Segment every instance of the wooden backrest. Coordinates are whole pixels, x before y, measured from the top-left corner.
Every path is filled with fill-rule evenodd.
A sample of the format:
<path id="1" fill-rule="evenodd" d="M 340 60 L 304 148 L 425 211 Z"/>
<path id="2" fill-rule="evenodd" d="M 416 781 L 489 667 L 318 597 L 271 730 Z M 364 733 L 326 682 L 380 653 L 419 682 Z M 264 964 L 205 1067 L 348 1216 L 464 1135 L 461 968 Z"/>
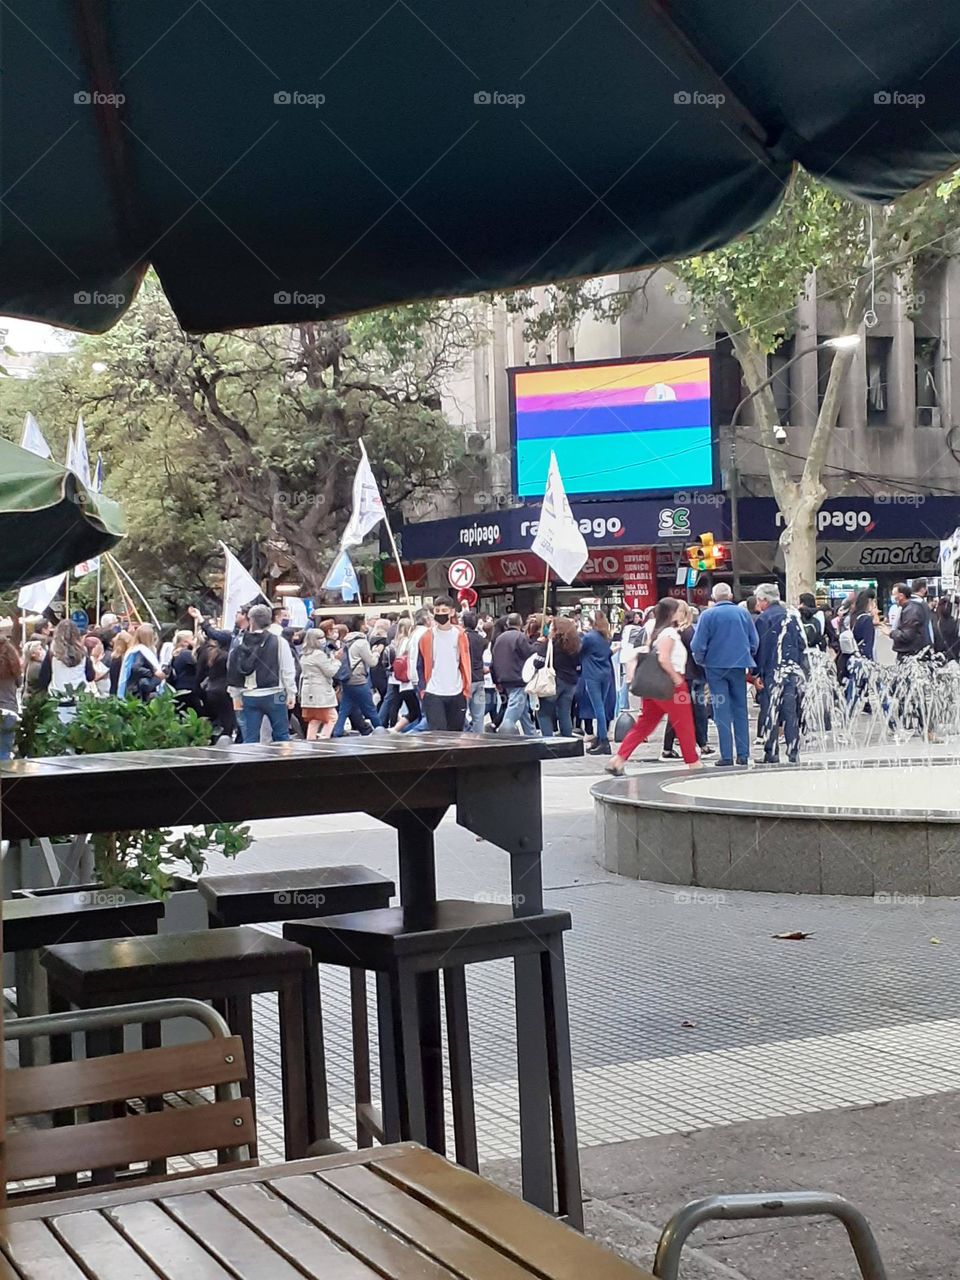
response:
<path id="1" fill-rule="evenodd" d="M 241 1099 L 123 1114 L 108 1118 L 44 1129 L 22 1128 L 7 1134 L 6 1180 L 17 1181 L 104 1170 L 196 1153 L 248 1146 L 254 1141 L 254 1121 L 250 1099 Z M 206 1087 L 240 1083 L 246 1076 L 242 1042 L 239 1037 L 213 1039 L 181 1046 L 114 1054 L 85 1060 L 14 1069 L 7 1073 L 7 1119 L 51 1113 L 77 1112 L 78 1108 L 99 1107 Z"/>

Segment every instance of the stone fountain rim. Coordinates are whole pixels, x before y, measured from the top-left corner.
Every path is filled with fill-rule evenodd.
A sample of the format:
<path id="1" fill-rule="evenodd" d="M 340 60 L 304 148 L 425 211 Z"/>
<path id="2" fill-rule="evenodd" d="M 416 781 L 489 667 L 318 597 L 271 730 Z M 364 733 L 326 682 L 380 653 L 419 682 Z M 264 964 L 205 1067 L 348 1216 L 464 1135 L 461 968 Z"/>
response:
<path id="1" fill-rule="evenodd" d="M 893 819 L 903 822 L 960 824 L 960 809 L 908 809 L 897 807 L 856 807 L 832 805 L 807 806 L 794 803 L 755 802 L 692 796 L 665 791 L 665 787 L 678 781 L 691 781 L 697 776 L 695 772 L 685 768 L 651 771 L 622 778 L 606 778 L 591 786 L 591 794 L 596 801 L 642 808 L 666 809 L 670 811 L 748 817 L 788 817 L 817 820 L 829 819 L 854 822 Z M 795 773 L 799 771 L 838 772 L 852 767 L 873 768 L 901 768 L 919 764 L 927 767 L 960 766 L 959 756 L 917 756 L 898 759 L 862 759 L 853 764 L 841 761 L 802 761 L 796 765 L 763 766 L 763 773 Z M 749 771 L 749 766 L 731 766 L 729 773 L 741 775 Z"/>

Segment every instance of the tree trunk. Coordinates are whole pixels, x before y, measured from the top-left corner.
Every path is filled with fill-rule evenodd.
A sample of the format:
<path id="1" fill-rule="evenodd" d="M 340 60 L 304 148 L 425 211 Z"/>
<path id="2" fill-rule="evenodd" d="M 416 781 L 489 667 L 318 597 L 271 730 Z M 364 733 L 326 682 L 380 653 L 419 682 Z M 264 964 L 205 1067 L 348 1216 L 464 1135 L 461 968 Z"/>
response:
<path id="1" fill-rule="evenodd" d="M 816 555 L 817 513 L 820 508 L 804 504 L 789 515 L 784 511 L 784 518 L 789 520 L 780 537 L 780 545 L 784 553 L 786 588 L 786 601 L 795 607 L 802 592 L 815 592 L 816 578 Z"/>

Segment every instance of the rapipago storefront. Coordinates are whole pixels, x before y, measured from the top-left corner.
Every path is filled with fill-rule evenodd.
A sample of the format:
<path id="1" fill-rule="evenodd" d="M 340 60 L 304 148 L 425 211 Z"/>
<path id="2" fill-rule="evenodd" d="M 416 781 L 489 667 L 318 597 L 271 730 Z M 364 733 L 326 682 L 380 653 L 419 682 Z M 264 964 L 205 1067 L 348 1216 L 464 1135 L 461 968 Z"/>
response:
<path id="1" fill-rule="evenodd" d="M 573 586 L 551 582 L 551 606 L 565 610 L 577 604 L 623 605 L 639 608 L 676 589 L 677 567 L 686 564 L 684 547 L 709 531 L 719 540 L 725 538 L 728 522 L 724 494 L 702 493 L 685 498 L 571 503 L 591 555 Z M 406 526 L 398 533 L 405 570 L 422 595 L 448 592 L 448 569 L 454 560 L 465 558 L 471 562 L 482 607 L 494 613 L 515 609 L 523 614 L 543 607 L 544 564 L 529 549 L 536 534 L 540 508 L 539 504 Z M 393 586 L 390 573 L 385 573 L 385 583 Z"/>
<path id="2" fill-rule="evenodd" d="M 730 543 L 730 503 L 725 494 L 702 492 L 665 498 L 572 503 L 591 556 L 573 587 L 553 584 L 550 599 L 556 608 L 589 601 L 608 606 L 639 598 L 686 593 L 677 583 L 677 569 L 686 563 L 684 548 L 705 533 Z M 818 575 L 827 590 L 839 595 L 850 582 L 874 582 L 885 599 L 896 580 L 936 576 L 940 541 L 960 525 L 960 497 L 887 494 L 829 499 L 818 515 Z M 398 534 L 410 586 L 425 597 L 448 592 L 448 569 L 454 559 L 468 558 L 476 571 L 475 587 L 485 609 L 532 611 L 542 606 L 543 565 L 529 550 L 536 532 L 539 503 L 492 512 L 408 525 Z M 734 549 L 744 589 L 783 574 L 778 539 L 784 523 L 773 498 L 741 498 L 738 505 L 739 544 Z M 724 562 L 710 577 L 730 580 L 730 561 Z M 395 574 L 385 565 L 385 590 L 395 589 Z M 702 578 L 694 596 L 703 599 L 710 579 Z"/>

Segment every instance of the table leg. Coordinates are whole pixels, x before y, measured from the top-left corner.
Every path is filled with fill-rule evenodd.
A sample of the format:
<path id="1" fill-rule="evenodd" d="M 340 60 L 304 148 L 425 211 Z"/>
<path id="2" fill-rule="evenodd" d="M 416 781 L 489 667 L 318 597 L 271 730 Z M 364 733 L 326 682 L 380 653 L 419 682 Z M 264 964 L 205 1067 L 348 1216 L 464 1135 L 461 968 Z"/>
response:
<path id="1" fill-rule="evenodd" d="M 431 928 L 436 901 L 436 881 L 434 829 L 442 816 L 443 810 L 401 813 L 395 821 L 398 833 L 400 894 L 406 924 L 413 927 Z M 426 1117 L 426 1140 L 429 1147 L 440 1154 L 445 1154 L 442 1041 L 439 973 L 418 974 L 416 980 L 420 1031 L 421 1069 Z"/>

